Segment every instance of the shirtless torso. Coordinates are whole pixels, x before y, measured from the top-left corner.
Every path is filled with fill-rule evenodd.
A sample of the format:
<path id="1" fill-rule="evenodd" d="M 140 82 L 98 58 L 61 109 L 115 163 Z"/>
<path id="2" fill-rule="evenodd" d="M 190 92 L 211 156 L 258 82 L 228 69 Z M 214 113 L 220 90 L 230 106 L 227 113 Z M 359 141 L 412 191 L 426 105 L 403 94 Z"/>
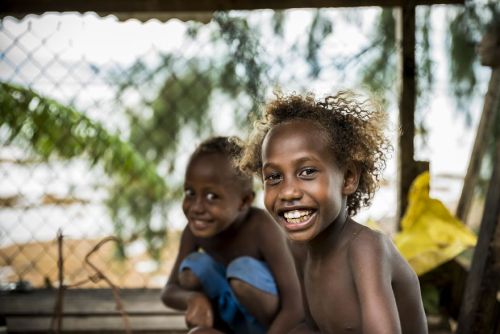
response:
<path id="1" fill-rule="evenodd" d="M 301 278 L 310 320 L 320 333 L 410 333 L 427 333 L 426 323 L 418 287 L 417 277 L 386 236 L 361 225 L 349 219 L 335 240 L 329 239 L 322 240 L 311 245 L 296 245 L 294 254 L 297 262 Z"/>

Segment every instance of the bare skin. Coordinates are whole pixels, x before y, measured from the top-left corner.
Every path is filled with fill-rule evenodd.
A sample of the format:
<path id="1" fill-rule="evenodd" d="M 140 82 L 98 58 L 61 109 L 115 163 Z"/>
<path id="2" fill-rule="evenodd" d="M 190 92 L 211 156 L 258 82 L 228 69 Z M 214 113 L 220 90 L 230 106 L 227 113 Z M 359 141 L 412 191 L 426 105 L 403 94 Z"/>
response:
<path id="1" fill-rule="evenodd" d="M 216 315 L 197 278 L 188 270 L 178 273 L 180 264 L 187 255 L 201 249 L 215 260 L 226 265 L 238 257 L 247 256 L 266 262 L 274 276 L 279 292 L 279 297 L 260 290 L 240 280 L 232 279 L 230 284 L 239 302 L 264 325 L 268 328 L 268 333 L 287 333 L 302 319 L 303 314 L 299 282 L 295 274 L 293 259 L 287 244 L 285 235 L 265 211 L 251 206 L 253 194 L 241 190 L 233 176 L 234 172 L 228 161 L 220 154 L 209 153 L 201 155 L 191 161 L 186 172 L 186 194 L 183 205 L 184 212 L 189 221 L 182 234 L 179 251 L 169 279 L 162 295 L 163 302 L 170 307 L 186 311 L 186 322 L 192 333 L 221 333 L 220 329 L 214 328 L 214 319 Z"/>
<path id="2" fill-rule="evenodd" d="M 397 333 L 414 334 L 427 333 L 427 325 L 420 294 L 419 282 L 415 274 L 387 237 L 356 223 L 347 216 L 346 198 L 357 189 L 359 175 L 356 165 L 349 163 L 344 166 L 338 166 L 326 136 L 317 135 L 322 131 L 321 126 L 311 121 L 300 120 L 283 123 L 273 128 L 264 139 L 262 150 L 264 189 L 264 200 L 266 208 L 283 228 L 294 245 L 293 251 L 306 301 L 306 320 L 294 329 L 291 333 L 361 333 L 366 334 L 377 333 L 384 334 Z"/>

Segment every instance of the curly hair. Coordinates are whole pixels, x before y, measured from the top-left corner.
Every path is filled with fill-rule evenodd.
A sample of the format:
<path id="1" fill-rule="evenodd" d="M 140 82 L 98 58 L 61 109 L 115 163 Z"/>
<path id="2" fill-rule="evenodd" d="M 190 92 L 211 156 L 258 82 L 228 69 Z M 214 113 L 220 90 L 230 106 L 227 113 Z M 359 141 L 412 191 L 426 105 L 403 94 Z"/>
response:
<path id="1" fill-rule="evenodd" d="M 272 128 L 279 124 L 298 119 L 309 120 L 316 123 L 325 131 L 333 154 L 340 168 L 353 161 L 360 174 L 358 189 L 347 197 L 347 211 L 350 216 L 354 216 L 362 206 L 369 206 L 385 169 L 388 152 L 393 148 L 384 134 L 387 117 L 381 108 L 372 101 L 359 101 L 358 96 L 350 91 L 342 91 L 333 96 L 329 96 L 321 100 L 316 100 L 312 93 L 303 95 L 293 94 L 286 96 L 278 93 L 276 99 L 267 104 L 260 119 L 254 122 L 254 128 L 247 143 L 242 157 L 239 164 L 241 171 L 261 177 L 262 161 L 262 144 L 265 137 Z"/>
<path id="2" fill-rule="evenodd" d="M 237 167 L 244 151 L 244 142 L 239 138 L 235 136 L 228 137 L 222 136 L 215 136 L 207 139 L 200 143 L 191 155 L 189 160 L 192 161 L 194 158 L 204 154 L 220 154 L 226 157 L 234 169 L 235 175 L 237 179 L 240 183 L 244 191 L 253 191 L 253 180 L 251 176 L 246 173 L 242 173 L 241 169 Z"/>

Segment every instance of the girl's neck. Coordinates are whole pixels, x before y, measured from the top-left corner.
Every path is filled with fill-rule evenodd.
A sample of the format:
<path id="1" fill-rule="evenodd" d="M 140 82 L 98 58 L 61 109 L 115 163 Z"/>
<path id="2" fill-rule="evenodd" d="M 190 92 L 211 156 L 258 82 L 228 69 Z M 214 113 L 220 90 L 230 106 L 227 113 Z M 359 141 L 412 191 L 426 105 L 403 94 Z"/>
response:
<path id="1" fill-rule="evenodd" d="M 347 224 L 349 223 L 350 219 L 348 216 L 346 207 L 343 205 L 337 218 L 332 222 L 319 234 L 312 240 L 308 244 L 309 251 L 311 255 L 323 256 L 328 253 L 335 250 L 339 245 L 342 236 Z"/>
<path id="2" fill-rule="evenodd" d="M 235 221 L 229 225 L 227 229 L 224 230 L 216 236 L 223 238 L 226 238 L 236 233 L 244 222 L 249 219 L 250 213 L 251 215 L 251 210 L 252 208 L 250 207 L 239 215 Z"/>

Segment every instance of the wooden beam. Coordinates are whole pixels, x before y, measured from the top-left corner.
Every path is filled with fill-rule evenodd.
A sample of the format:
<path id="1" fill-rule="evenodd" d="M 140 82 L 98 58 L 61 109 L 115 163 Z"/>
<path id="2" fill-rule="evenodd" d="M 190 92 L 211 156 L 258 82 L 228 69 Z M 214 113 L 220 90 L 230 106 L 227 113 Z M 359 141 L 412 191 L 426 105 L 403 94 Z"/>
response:
<path id="1" fill-rule="evenodd" d="M 61 325 L 63 333 L 124 333 L 124 328 L 121 313 L 117 311 L 111 289 L 68 289 L 64 295 L 64 305 Z M 182 312 L 165 307 L 160 300 L 161 289 L 124 289 L 120 291 L 121 300 L 130 320 L 130 325 L 134 333 L 159 333 L 178 334 L 188 332 Z M 54 305 L 57 299 L 57 290 L 42 289 L 18 293 L 10 293 L 4 292 L 0 294 L 0 314 L 6 319 L 9 333 L 50 333 L 51 323 L 54 313 Z"/>
<path id="2" fill-rule="evenodd" d="M 492 333 L 497 324 L 499 309 L 497 295 L 500 284 L 500 183 L 500 140 L 497 140 L 496 147 L 496 155 L 493 167 L 493 172 L 486 197 L 478 239 L 468 276 L 460 313 L 457 330 L 456 334 Z"/>
<path id="3" fill-rule="evenodd" d="M 65 315 L 62 321 L 62 330 L 58 333 L 103 334 L 120 334 L 124 333 L 123 325 L 120 316 L 83 316 Z M 151 334 L 187 334 L 188 330 L 185 324 L 184 317 L 180 316 L 176 317 L 170 317 L 162 315 L 150 316 L 130 316 L 130 322 L 133 333 L 138 334 L 146 333 Z M 7 320 L 8 333 L 51 333 L 50 329 L 50 317 L 42 316 L 33 316 L 29 318 L 10 316 Z"/>
<path id="4" fill-rule="evenodd" d="M 83 12 L 92 11 L 102 13 L 123 13 L 132 12 L 136 13 L 173 12 L 197 12 L 223 10 L 243 10 L 266 9 L 345 7 L 356 7 L 377 6 L 388 7 L 405 5 L 406 0 L 312 0 L 308 1 L 300 0 L 277 0 L 273 1 L 265 0 L 204 0 L 194 1 L 172 0 L 60 0 L 1 0 L 0 5 L 1 16 L 12 15 L 40 14 L 49 11 L 63 12 L 70 11 Z M 464 4 L 464 0 L 414 0 L 413 5 L 456 4 Z"/>
<path id="5" fill-rule="evenodd" d="M 10 316 L 45 315 L 52 315 L 54 306 L 57 296 L 57 289 L 37 289 L 35 290 L 19 293 L 14 292 L 10 293 L 2 292 L 0 295 L 0 314 Z M 64 314 L 73 315 L 87 315 L 110 314 L 119 316 L 111 289 L 81 289 L 68 289 L 65 294 L 64 299 Z M 161 293 L 161 289 L 121 289 L 120 294 L 124 307 L 129 315 L 177 315 L 182 313 L 169 308 L 163 305 L 160 298 Z"/>
<path id="6" fill-rule="evenodd" d="M 416 99 L 416 80 L 415 51 L 415 7 L 412 1 L 407 1 L 403 7 L 397 9 L 397 25 L 396 29 L 397 33 L 397 48 L 399 51 L 399 66 L 400 70 L 399 81 L 399 126 L 401 131 L 398 137 L 398 161 L 397 218 L 401 219 L 406 209 L 408 202 L 407 196 L 412 182 L 416 176 L 417 170 L 417 165 L 414 159 L 414 139 L 415 133 L 414 118 Z"/>

